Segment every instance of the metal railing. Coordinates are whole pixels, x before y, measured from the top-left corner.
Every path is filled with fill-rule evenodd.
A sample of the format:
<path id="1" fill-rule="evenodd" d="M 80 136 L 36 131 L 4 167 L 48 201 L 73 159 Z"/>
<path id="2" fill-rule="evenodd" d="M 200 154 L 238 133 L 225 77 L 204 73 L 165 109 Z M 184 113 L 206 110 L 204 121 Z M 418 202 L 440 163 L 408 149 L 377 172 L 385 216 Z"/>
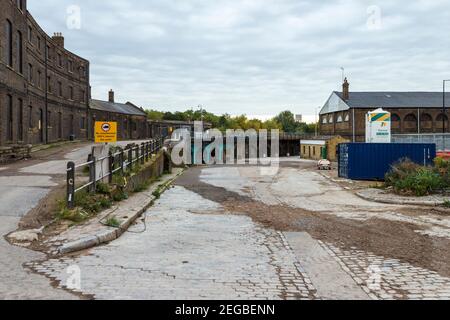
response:
<path id="1" fill-rule="evenodd" d="M 143 165 L 152 158 L 152 155 L 160 151 L 163 147 L 164 138 L 158 138 L 124 149 L 114 153 L 110 151 L 108 155 L 100 158 L 97 158 L 91 154 L 88 157 L 88 161 L 80 164 L 76 164 L 72 161 L 67 163 L 67 192 L 66 201 L 68 209 L 73 209 L 75 206 L 75 193 L 86 190 L 90 193 L 95 193 L 96 191 L 98 182 L 107 180 L 110 185 L 113 181 L 113 177 L 118 171 L 122 174 L 132 170 L 137 163 Z M 84 168 L 88 168 L 89 174 L 89 178 L 88 182 L 76 187 L 76 171 Z M 96 171 L 98 162 L 102 165 L 104 161 L 108 161 L 108 168 L 107 173 L 98 176 Z"/>
<path id="2" fill-rule="evenodd" d="M 429 143 L 436 144 L 437 150 L 441 151 L 450 150 L 450 134 L 434 133 L 425 133 L 421 134 L 392 134 L 392 143 Z"/>

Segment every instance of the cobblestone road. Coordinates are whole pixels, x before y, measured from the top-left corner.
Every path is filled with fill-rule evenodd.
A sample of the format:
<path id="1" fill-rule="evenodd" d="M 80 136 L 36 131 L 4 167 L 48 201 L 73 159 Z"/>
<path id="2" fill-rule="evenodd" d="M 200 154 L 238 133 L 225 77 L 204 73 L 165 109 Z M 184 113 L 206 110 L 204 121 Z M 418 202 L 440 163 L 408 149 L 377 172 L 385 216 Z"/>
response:
<path id="1" fill-rule="evenodd" d="M 315 297 L 315 291 L 310 281 L 304 273 L 281 233 L 255 225 L 249 217 L 223 214 L 212 216 L 211 212 L 223 210 L 218 204 L 204 199 L 181 187 L 175 187 L 164 194 L 156 205 L 148 212 L 146 232 L 140 233 L 128 233 L 118 240 L 108 245 L 91 250 L 90 254 L 72 259 L 53 260 L 29 265 L 35 270 L 57 280 L 63 286 L 67 286 L 67 282 L 70 277 L 67 271 L 70 266 L 79 268 L 81 272 L 81 292 L 99 299 L 311 299 Z M 143 228 L 143 224 L 138 224 L 130 231 L 137 232 Z"/>

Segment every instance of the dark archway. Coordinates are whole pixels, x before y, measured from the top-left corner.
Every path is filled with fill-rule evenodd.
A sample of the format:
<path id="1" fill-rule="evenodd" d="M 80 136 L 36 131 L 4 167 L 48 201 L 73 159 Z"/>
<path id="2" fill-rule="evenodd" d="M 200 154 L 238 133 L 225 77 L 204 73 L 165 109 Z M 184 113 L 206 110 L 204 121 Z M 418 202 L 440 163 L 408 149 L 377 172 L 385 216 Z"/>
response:
<path id="1" fill-rule="evenodd" d="M 420 132 L 423 133 L 429 133 L 433 132 L 433 119 L 431 115 L 426 113 L 425 113 L 420 116 Z"/>
<path id="2" fill-rule="evenodd" d="M 404 119 L 403 125 L 404 129 L 404 133 L 418 133 L 418 121 L 416 115 L 412 114 L 408 114 Z"/>
<path id="3" fill-rule="evenodd" d="M 448 116 L 441 113 L 441 114 L 438 115 L 436 119 L 436 131 L 437 133 L 441 133 L 443 130 L 443 122 L 445 126 L 445 132 L 448 132 L 449 125 L 448 120 Z"/>

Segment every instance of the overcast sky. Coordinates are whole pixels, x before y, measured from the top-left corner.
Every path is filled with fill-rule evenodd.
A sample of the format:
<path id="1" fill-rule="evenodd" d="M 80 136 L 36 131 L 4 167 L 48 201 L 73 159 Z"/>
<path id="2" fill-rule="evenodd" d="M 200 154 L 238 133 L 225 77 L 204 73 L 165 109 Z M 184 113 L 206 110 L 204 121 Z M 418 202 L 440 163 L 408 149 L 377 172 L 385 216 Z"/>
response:
<path id="1" fill-rule="evenodd" d="M 323 105 L 332 91 L 341 88 L 341 67 L 344 67 L 353 91 L 441 91 L 442 79 L 450 79 L 450 2 L 446 0 L 253 0 L 116 0 L 101 1 L 80 0 L 28 0 L 28 9 L 47 33 L 64 32 L 68 49 L 90 60 L 93 98 L 107 99 L 107 91 L 113 87 L 118 101 L 131 101 L 146 108 L 175 111 L 202 104 L 209 112 L 268 117 L 287 109 L 313 120 L 317 107 Z"/>

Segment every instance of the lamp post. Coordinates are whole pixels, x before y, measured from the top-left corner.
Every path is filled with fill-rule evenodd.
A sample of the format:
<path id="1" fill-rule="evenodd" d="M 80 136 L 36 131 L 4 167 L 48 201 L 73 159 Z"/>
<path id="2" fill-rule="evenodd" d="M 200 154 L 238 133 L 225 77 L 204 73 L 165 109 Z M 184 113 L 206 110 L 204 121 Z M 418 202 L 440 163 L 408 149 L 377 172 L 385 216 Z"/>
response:
<path id="1" fill-rule="evenodd" d="M 443 129 L 442 127 L 443 137 L 443 150 L 444 152 L 446 148 L 445 141 L 446 127 L 445 129 L 446 115 L 446 83 L 449 82 L 450 82 L 450 78 L 449 80 L 443 80 L 443 114 L 442 121 Z"/>
<path id="2" fill-rule="evenodd" d="M 318 135 L 318 130 L 320 119 L 319 115 L 320 109 L 323 107 L 319 106 L 316 110 L 315 114 L 316 118 L 315 131 L 315 137 L 319 136 Z"/>

